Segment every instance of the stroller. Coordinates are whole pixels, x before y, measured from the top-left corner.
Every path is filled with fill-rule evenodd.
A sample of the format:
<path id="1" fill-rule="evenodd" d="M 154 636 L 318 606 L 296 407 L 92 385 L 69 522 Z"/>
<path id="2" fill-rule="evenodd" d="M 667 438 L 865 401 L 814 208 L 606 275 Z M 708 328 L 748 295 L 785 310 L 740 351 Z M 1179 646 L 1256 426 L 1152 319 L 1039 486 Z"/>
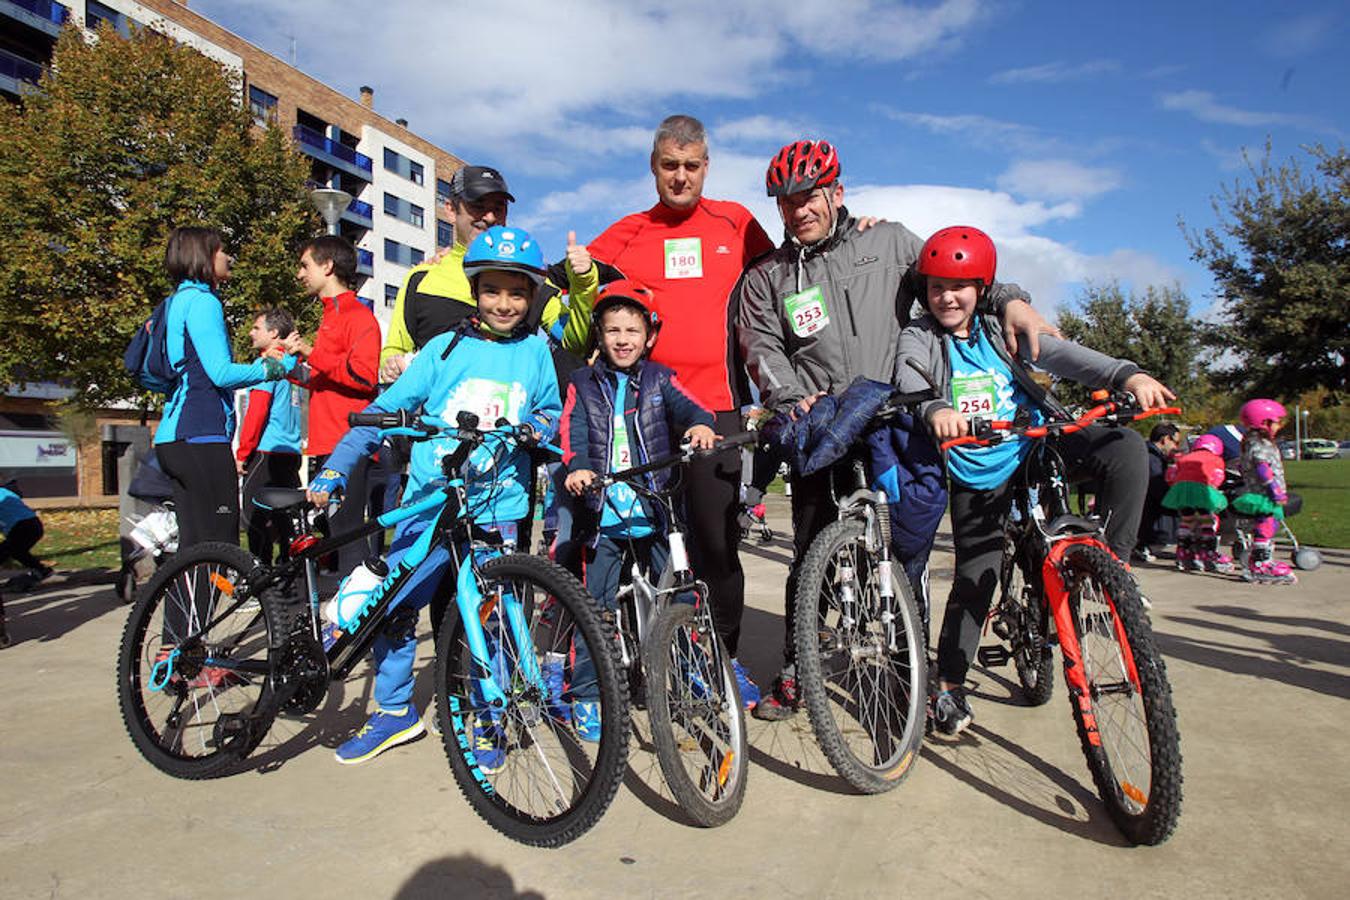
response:
<path id="1" fill-rule="evenodd" d="M 1241 474 L 1229 467 L 1222 489 L 1229 502 L 1229 506 L 1221 516 L 1221 533 L 1231 528 L 1233 536 L 1232 555 L 1234 561 L 1240 568 L 1245 569 L 1252 545 L 1252 518 L 1244 516 L 1232 509 L 1232 501 L 1242 494 L 1244 489 Z M 1285 517 L 1278 520 L 1283 537 L 1291 544 L 1290 561 L 1297 570 L 1311 571 L 1317 569 L 1323 560 L 1316 549 L 1301 546 L 1288 523 L 1289 518 L 1298 514 L 1302 507 L 1302 496 L 1291 491 L 1284 509 Z"/>
<path id="2" fill-rule="evenodd" d="M 131 529 L 122 542 L 123 559 L 116 586 L 117 596 L 125 603 L 132 603 L 139 582 L 145 579 L 178 549 L 178 528 L 172 500 L 172 484 L 160 466 L 152 447 L 143 458 L 127 490 L 131 497 L 151 505 L 151 510 L 141 517 L 125 517 Z"/>

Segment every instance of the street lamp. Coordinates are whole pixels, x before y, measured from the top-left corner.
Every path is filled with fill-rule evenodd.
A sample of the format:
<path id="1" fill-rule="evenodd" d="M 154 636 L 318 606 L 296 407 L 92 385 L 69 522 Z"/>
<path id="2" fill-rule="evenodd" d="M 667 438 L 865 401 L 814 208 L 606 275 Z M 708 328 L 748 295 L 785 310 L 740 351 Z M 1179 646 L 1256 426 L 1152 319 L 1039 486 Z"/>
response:
<path id="1" fill-rule="evenodd" d="M 338 223 L 343 212 L 351 202 L 353 198 L 351 194 L 343 190 L 331 188 L 318 188 L 310 191 L 310 197 L 313 204 L 327 225 L 329 234 L 335 235 L 339 233 Z"/>

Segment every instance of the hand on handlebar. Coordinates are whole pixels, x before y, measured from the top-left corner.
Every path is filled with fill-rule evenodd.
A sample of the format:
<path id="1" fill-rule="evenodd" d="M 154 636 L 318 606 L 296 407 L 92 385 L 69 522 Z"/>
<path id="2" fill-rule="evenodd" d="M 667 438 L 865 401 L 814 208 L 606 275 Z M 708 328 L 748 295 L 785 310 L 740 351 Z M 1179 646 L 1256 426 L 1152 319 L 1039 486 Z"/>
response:
<path id="1" fill-rule="evenodd" d="M 693 450 L 706 450 L 711 449 L 717 441 L 721 439 L 708 425 L 694 425 L 685 432 L 683 437 L 684 441 Z"/>
<path id="2" fill-rule="evenodd" d="M 1137 402 L 1142 409 L 1149 409 L 1165 406 L 1167 402 L 1176 399 L 1176 395 L 1164 385 L 1152 377 L 1142 372 L 1138 372 L 1124 382 L 1123 388 L 1133 394 Z"/>
<path id="3" fill-rule="evenodd" d="M 944 408 L 934 413 L 930 421 L 931 427 L 935 436 L 939 442 L 945 441 L 965 436 L 970 433 L 970 426 L 968 420 L 953 408 Z"/>
<path id="4" fill-rule="evenodd" d="M 568 474 L 564 484 L 567 491 L 575 496 L 582 496 L 596 479 L 596 473 L 588 469 L 580 469 Z"/>

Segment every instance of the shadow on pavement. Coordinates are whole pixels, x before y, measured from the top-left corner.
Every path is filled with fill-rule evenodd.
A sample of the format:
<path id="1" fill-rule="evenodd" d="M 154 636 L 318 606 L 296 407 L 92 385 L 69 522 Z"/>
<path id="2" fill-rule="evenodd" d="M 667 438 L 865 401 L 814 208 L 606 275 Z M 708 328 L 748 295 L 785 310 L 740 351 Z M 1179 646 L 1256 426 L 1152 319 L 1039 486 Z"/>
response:
<path id="1" fill-rule="evenodd" d="M 396 900 L 420 900 L 424 898 L 514 898 L 518 900 L 544 900 L 544 895 L 534 891 L 518 891 L 510 874 L 502 867 L 488 863 L 469 854 L 444 857 L 425 863 L 402 885 L 394 896 Z"/>
<path id="2" fill-rule="evenodd" d="M 1241 619 L 1296 628 L 1306 628 L 1321 632 L 1332 632 L 1350 637 L 1350 625 L 1340 621 L 1290 616 L 1274 616 L 1246 607 L 1214 605 L 1197 607 L 1197 611 Z"/>
<path id="3" fill-rule="evenodd" d="M 10 637 L 15 645 L 28 641 L 52 641 L 110 613 L 118 613 L 123 616 L 128 608 L 121 603 L 112 589 L 91 594 L 74 594 L 69 589 L 79 586 L 102 583 L 115 577 L 99 570 L 75 573 L 46 582 L 26 593 L 5 592 L 5 609 Z"/>
<path id="4" fill-rule="evenodd" d="M 928 738 L 923 754 L 926 761 L 954 778 L 1023 815 L 1071 835 L 1105 845 L 1122 847 L 1129 846 L 1111 822 L 1098 797 L 1062 770 L 1028 750 L 978 725 L 972 724 L 956 741 Z"/>
<path id="5" fill-rule="evenodd" d="M 632 730 L 627 769 L 623 783 L 630 793 L 650 810 L 677 824 L 698 827 L 674 799 L 667 786 L 652 743 L 645 713 L 634 711 L 632 718 Z"/>
<path id="6" fill-rule="evenodd" d="M 1155 631 L 1157 643 L 1165 655 L 1232 674 L 1242 674 L 1281 682 L 1338 698 L 1350 697 L 1350 677 L 1337 673 L 1308 668 L 1303 664 L 1319 658 L 1306 652 L 1320 647 L 1323 657 L 1332 656 L 1327 661 L 1337 665 L 1350 665 L 1350 644 L 1307 636 L 1263 634 L 1232 628 L 1218 628 L 1215 623 L 1189 618 L 1176 618 L 1175 621 L 1199 627 L 1208 627 L 1232 633 L 1249 634 L 1267 641 L 1272 649 L 1250 648 L 1235 648 L 1229 644 L 1186 637 Z M 1334 644 L 1339 653 L 1331 654 L 1327 644 Z"/>

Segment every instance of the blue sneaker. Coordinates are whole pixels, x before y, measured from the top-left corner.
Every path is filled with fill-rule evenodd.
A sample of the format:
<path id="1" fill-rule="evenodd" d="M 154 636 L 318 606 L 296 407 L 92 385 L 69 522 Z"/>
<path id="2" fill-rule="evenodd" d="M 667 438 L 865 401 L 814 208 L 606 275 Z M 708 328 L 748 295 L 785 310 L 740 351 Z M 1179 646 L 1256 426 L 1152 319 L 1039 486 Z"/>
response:
<path id="1" fill-rule="evenodd" d="M 473 751 L 478 768 L 485 774 L 493 774 L 503 769 L 507 756 L 506 735 L 493 716 L 485 714 L 477 718 L 473 727 Z"/>
<path id="2" fill-rule="evenodd" d="M 753 710 L 758 704 L 761 698 L 761 691 L 750 678 L 747 672 L 737 659 L 733 658 L 732 663 L 733 672 L 735 676 L 743 705 L 746 710 Z"/>
<path id="3" fill-rule="evenodd" d="M 410 704 L 399 713 L 378 709 L 352 738 L 337 748 L 335 757 L 339 763 L 352 765 L 366 762 L 388 749 L 421 736 L 426 731 L 425 726 L 416 709 Z"/>
<path id="4" fill-rule="evenodd" d="M 599 702 L 593 701 L 582 701 L 575 704 L 573 712 L 573 722 L 576 733 L 582 740 L 592 743 L 600 742 L 602 732 L 601 709 Z"/>
<path id="5" fill-rule="evenodd" d="M 541 667 L 541 674 L 548 692 L 547 702 L 549 715 L 563 724 L 571 723 L 572 715 L 571 708 L 564 698 L 565 690 L 565 657 L 561 654 L 548 652 Z"/>

